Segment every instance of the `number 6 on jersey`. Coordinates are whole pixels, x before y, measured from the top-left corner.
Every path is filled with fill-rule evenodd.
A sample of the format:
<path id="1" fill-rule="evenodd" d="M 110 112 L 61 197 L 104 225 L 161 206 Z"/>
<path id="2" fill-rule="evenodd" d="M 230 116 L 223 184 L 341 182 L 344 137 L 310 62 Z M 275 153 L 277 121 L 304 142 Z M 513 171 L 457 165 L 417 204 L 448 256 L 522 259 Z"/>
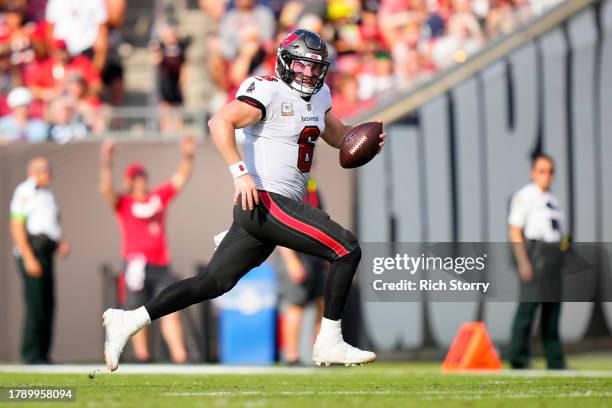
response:
<path id="1" fill-rule="evenodd" d="M 303 173 L 309 173 L 312 165 L 315 144 L 316 141 L 320 135 L 320 129 L 316 126 L 306 126 L 302 131 L 298 140 L 299 149 L 298 154 L 298 169 Z"/>

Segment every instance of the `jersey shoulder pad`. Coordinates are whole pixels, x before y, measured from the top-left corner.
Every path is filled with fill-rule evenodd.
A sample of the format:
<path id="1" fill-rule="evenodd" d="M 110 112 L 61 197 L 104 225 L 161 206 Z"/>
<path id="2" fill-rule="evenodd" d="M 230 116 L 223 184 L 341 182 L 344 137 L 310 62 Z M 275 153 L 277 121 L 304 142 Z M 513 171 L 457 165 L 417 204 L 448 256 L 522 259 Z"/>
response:
<path id="1" fill-rule="evenodd" d="M 327 95 L 331 95 L 331 91 L 327 83 L 324 83 L 321 89 L 322 92 Z"/>
<path id="2" fill-rule="evenodd" d="M 322 94 L 322 99 L 324 102 L 326 107 L 325 111 L 326 113 L 330 111 L 332 107 L 332 102 L 331 91 L 327 83 L 324 83 L 324 84 L 319 92 L 323 93 Z"/>
<path id="3" fill-rule="evenodd" d="M 266 116 L 266 109 L 274 98 L 278 84 L 281 81 L 277 78 L 272 76 L 253 76 L 244 80 L 240 86 L 236 94 L 236 99 L 249 104 L 261 110 L 262 112 L 262 120 L 264 120 Z"/>

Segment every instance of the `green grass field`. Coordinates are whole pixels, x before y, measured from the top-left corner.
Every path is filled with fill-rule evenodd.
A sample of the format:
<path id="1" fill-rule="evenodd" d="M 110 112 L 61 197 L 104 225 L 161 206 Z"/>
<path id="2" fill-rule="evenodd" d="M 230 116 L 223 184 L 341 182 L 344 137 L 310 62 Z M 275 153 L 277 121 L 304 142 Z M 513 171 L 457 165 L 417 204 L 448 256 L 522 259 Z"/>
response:
<path id="1" fill-rule="evenodd" d="M 378 363 L 368 366 L 348 368 L 319 368 L 311 370 L 296 370 L 297 374 L 284 371 L 280 374 L 236 375 L 216 374 L 212 375 L 140 374 L 97 374 L 93 380 L 86 374 L 60 374 L 0 373 L 0 386 L 57 386 L 76 387 L 77 399 L 75 403 L 55 403 L 49 406 L 91 407 L 140 406 L 144 407 L 163 406 L 266 407 L 270 406 L 318 408 L 322 407 L 367 406 L 386 407 L 409 406 L 427 407 L 432 406 L 462 406 L 475 407 L 488 406 L 515 407 L 519 404 L 542 407 L 586 406 L 591 407 L 612 406 L 612 371 L 611 360 L 596 357 L 570 360 L 572 367 L 576 369 L 576 375 L 567 372 L 548 375 L 539 372 L 527 371 L 485 375 L 481 374 L 442 374 L 438 364 L 408 363 Z M 13 406 L 28 406 L 33 404 L 16 402 Z"/>

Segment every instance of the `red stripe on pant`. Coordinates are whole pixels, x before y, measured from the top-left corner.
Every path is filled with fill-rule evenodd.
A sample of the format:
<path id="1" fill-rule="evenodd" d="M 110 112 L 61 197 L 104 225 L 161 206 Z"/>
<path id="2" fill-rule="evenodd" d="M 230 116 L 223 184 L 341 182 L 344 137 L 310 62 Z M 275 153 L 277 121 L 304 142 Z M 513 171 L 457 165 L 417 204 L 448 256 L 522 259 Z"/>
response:
<path id="1" fill-rule="evenodd" d="M 335 252 L 340 257 L 348 254 L 349 252 L 344 246 L 322 231 L 299 220 L 291 216 L 282 210 L 272 199 L 268 192 L 263 191 L 259 191 L 259 197 L 263 204 L 274 217 L 287 226 L 313 238 L 320 242 Z"/>

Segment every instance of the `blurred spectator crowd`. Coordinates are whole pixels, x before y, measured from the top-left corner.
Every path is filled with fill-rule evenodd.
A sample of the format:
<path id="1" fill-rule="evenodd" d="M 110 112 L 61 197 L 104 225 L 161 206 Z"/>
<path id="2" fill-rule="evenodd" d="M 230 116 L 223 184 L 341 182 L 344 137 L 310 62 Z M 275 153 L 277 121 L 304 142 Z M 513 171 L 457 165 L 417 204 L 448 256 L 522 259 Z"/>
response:
<path id="1" fill-rule="evenodd" d="M 217 23 L 217 34 L 209 39 L 210 55 L 208 63 L 213 81 L 220 91 L 231 97 L 242 80 L 251 75 L 273 75 L 276 58 L 275 53 L 277 45 L 288 32 L 296 28 L 307 28 L 321 35 L 331 47 L 332 64 L 327 82 L 332 88 L 334 114 L 342 118 L 371 106 L 375 97 L 386 92 L 417 84 L 450 65 L 463 62 L 487 41 L 509 32 L 559 0 L 292 0 L 288 1 L 270 0 L 200 0 L 200 6 Z"/>
<path id="2" fill-rule="evenodd" d="M 109 48 L 112 44 L 113 34 L 121 24 L 126 0 L 2 0 L 0 7 L 0 143 L 21 141 L 28 142 L 54 141 L 58 143 L 64 143 L 82 138 L 91 132 L 100 133 L 105 127 L 103 99 L 114 104 L 120 104 L 122 89 L 122 69 L 118 60 L 110 57 Z"/>
<path id="3" fill-rule="evenodd" d="M 206 39 L 206 56 L 194 74 L 207 76 L 216 96 L 206 103 L 211 112 L 233 97 L 240 83 L 250 75 L 274 75 L 276 46 L 288 32 L 299 27 L 317 32 L 328 42 L 332 63 L 328 83 L 332 88 L 334 113 L 340 117 L 346 117 L 370 106 L 384 93 L 418 84 L 440 70 L 465 61 L 487 41 L 507 33 L 560 0 L 205 0 L 199 0 L 197 6 L 212 26 Z M 112 121 L 110 108 L 122 105 L 124 98 L 123 66 L 116 50 L 122 41 L 121 30 L 128 5 L 126 0 L 0 0 L 0 143 L 52 141 L 62 143 L 80 139 L 89 134 L 104 132 Z M 190 85 L 185 70 L 187 52 L 191 39 L 181 37 L 178 19 L 164 13 L 156 17 L 149 50 L 158 85 L 150 90 L 159 102 L 159 130 L 181 128 L 175 112 L 183 106 L 183 91 Z M 174 2 L 167 0 L 151 1 L 152 11 L 159 4 L 174 7 Z"/>

